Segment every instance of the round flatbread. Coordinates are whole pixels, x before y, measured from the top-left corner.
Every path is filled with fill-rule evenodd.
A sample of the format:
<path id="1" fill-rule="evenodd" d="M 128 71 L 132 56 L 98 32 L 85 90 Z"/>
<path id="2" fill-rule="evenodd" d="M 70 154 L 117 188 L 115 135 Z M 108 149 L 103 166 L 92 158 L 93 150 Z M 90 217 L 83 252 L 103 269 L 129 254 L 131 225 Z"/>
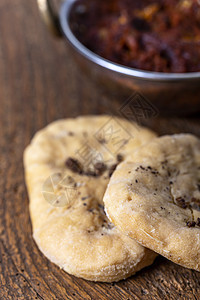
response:
<path id="1" fill-rule="evenodd" d="M 137 150 L 125 161 L 121 163 L 113 174 L 104 197 L 105 206 L 109 217 L 113 222 L 122 232 L 135 239 L 143 245 L 153 250 L 180 265 L 200 271 L 200 140 L 192 135 L 188 134 L 179 134 L 181 135 L 166 136 L 154 139 L 147 145 Z"/>
<path id="2" fill-rule="evenodd" d="M 156 255 L 152 252 L 118 231 L 105 215 L 103 204 L 103 196 L 111 175 L 118 164 L 135 149 L 155 137 L 154 133 L 135 124 L 121 119 L 108 116 L 87 116 L 74 119 L 56 121 L 37 133 L 25 152 L 24 158 L 26 181 L 30 199 L 30 213 L 32 222 L 34 239 L 42 252 L 52 261 L 69 273 L 89 280 L 110 282 L 124 279 L 144 267 L 152 263 Z"/>

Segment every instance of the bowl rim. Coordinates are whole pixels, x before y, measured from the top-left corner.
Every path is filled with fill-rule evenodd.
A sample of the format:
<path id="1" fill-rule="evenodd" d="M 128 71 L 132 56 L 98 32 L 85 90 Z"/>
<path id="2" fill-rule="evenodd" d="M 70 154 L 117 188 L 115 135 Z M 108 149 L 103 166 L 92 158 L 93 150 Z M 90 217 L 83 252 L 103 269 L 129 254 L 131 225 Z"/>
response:
<path id="1" fill-rule="evenodd" d="M 200 79 L 200 72 L 176 73 L 168 73 L 149 71 L 142 70 L 129 67 L 118 64 L 104 58 L 96 54 L 84 46 L 75 36 L 72 31 L 68 22 L 72 6 L 78 0 L 67 0 L 62 3 L 60 10 L 59 17 L 62 31 L 65 37 L 76 50 L 87 59 L 92 62 L 106 69 L 119 74 L 123 76 L 128 76 L 133 77 L 139 79 L 157 81 L 175 81 L 196 80 Z"/>

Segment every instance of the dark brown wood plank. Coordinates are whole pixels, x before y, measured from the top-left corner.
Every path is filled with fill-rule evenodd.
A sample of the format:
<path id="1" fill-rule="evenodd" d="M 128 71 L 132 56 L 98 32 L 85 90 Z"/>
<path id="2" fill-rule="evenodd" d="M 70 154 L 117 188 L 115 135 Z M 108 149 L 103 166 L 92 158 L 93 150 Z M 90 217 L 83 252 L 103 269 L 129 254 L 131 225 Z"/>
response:
<path id="1" fill-rule="evenodd" d="M 40 253 L 31 236 L 31 226 L 28 208 L 28 199 L 24 183 L 22 156 L 24 149 L 36 131 L 55 119 L 83 114 L 113 113 L 118 114 L 120 107 L 119 103 L 110 101 L 101 89 L 97 89 L 85 76 L 81 74 L 71 59 L 64 41 L 55 39 L 49 35 L 39 16 L 36 1 L 32 0 L 20 0 L 14 1 L 0 0 L 0 7 L 0 299 L 114 299 L 118 300 L 125 299 L 199 299 L 200 291 L 200 273 L 188 270 L 172 263 L 161 257 L 157 258 L 155 263 L 127 280 L 113 284 L 89 282 L 69 275 L 50 262 Z M 160 117 L 156 119 L 142 120 L 160 134 L 183 132 L 191 132 L 200 136 L 200 121 L 198 116 L 189 119 L 164 119 Z"/>

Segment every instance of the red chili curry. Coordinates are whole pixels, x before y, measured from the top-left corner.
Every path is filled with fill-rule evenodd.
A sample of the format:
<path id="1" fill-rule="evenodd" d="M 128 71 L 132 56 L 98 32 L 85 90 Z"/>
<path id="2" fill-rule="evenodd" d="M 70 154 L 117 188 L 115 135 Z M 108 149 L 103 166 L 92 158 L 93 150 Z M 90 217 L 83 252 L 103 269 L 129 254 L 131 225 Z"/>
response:
<path id="1" fill-rule="evenodd" d="M 193 72 L 200 71 L 200 0 L 160 0 L 156 1 L 148 0 L 77 0 L 72 9 L 70 20 L 71 27 L 76 37 L 90 50 L 103 57 L 116 63 L 138 69 L 160 72 L 177 73 Z"/>

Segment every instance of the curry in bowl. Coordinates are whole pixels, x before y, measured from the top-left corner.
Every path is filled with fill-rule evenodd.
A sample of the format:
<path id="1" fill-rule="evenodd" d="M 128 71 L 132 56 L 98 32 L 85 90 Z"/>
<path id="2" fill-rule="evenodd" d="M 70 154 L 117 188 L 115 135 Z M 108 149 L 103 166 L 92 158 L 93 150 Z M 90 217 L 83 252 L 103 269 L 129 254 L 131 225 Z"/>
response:
<path id="1" fill-rule="evenodd" d="M 196 72 L 200 71 L 200 5 L 198 0 L 161 0 L 157 1 L 147 0 L 94 0 L 79 0 L 74 3 L 71 11 L 70 20 L 70 25 L 74 34 L 81 43 L 93 52 L 104 58 L 116 63 L 133 68 L 149 71 L 171 73 L 179 73 Z"/>

